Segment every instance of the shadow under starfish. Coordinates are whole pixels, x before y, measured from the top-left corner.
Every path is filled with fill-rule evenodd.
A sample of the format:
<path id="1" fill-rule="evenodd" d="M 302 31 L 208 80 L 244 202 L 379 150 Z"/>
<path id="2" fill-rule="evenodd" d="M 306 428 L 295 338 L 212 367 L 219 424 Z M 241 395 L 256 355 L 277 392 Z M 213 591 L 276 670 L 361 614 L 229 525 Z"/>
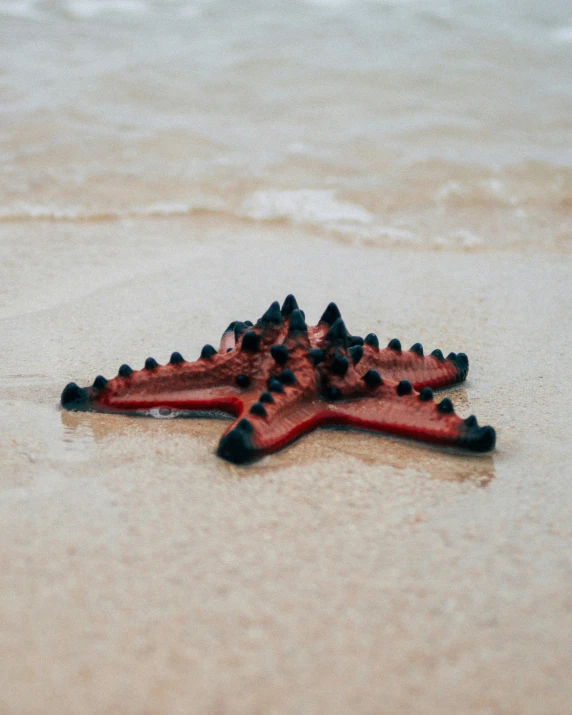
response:
<path id="1" fill-rule="evenodd" d="M 230 462 L 243 464 L 280 449 L 307 432 L 319 427 L 338 425 L 404 436 L 427 442 L 485 452 L 494 448 L 496 436 L 493 427 L 480 427 L 475 417 L 459 418 L 449 397 L 435 404 L 432 390 L 465 381 L 468 371 L 468 359 L 464 353 L 451 353 L 445 358 L 439 349 L 426 356 L 419 342 L 404 352 L 398 340 L 392 340 L 386 348 L 380 349 L 377 337 L 372 333 L 363 338 L 349 334 L 336 305 L 331 302 L 316 326 L 307 326 L 304 315 L 293 296 L 289 294 L 282 307 L 275 301 L 255 325 L 249 322 L 233 322 L 223 333 L 219 349 L 205 345 L 197 362 L 186 362 L 178 352 L 173 353 L 168 365 L 160 366 L 152 357 L 146 360 L 144 369 L 135 372 L 127 364 L 120 367 L 118 376 L 110 380 L 98 375 L 91 387 L 82 388 L 70 382 L 62 392 L 61 403 L 65 409 L 138 414 L 156 412 L 225 412 L 237 418 L 221 438 L 216 454 Z"/>

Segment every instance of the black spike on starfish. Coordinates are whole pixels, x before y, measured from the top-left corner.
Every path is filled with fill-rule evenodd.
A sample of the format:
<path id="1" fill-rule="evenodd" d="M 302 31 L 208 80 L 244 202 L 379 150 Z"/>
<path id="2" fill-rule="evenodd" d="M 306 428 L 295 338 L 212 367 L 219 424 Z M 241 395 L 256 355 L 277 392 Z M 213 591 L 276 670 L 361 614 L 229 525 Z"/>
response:
<path id="1" fill-rule="evenodd" d="M 340 425 L 404 436 L 436 444 L 456 446 L 483 453 L 495 447 L 495 430 L 490 426 L 479 427 L 473 415 L 464 420 L 458 417 L 449 398 L 435 404 L 432 390 L 464 381 L 468 372 L 468 359 L 464 353 L 450 353 L 446 359 L 439 349 L 426 356 L 419 342 L 406 351 L 396 338 L 384 349 L 380 349 L 377 337 L 370 333 L 365 339 L 349 335 L 336 304 L 330 303 L 317 325 L 308 327 L 294 297 L 289 295 L 281 307 L 275 301 L 254 326 L 249 322 L 232 322 L 223 334 L 218 350 L 207 344 L 196 362 L 186 362 L 179 352 L 173 353 L 168 365 L 160 366 L 152 357 L 146 360 L 144 369 L 135 372 L 127 365 L 120 366 L 118 377 L 108 380 L 99 375 L 91 387 L 81 388 L 74 383 L 67 384 L 60 401 L 65 409 L 129 413 L 143 413 L 158 409 L 162 412 L 226 412 L 237 418 L 220 440 L 216 454 L 234 463 L 246 463 L 284 447 L 303 434 L 322 426 Z"/>

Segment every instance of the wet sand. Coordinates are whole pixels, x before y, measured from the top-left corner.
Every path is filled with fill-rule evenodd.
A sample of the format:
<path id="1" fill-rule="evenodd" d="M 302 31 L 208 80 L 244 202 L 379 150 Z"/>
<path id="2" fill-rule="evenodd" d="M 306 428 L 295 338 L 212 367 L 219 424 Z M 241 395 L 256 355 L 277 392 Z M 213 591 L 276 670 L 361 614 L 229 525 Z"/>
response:
<path id="1" fill-rule="evenodd" d="M 572 439 L 566 397 L 571 393 L 571 263 L 568 255 L 467 250 L 393 251 L 324 240 L 278 224 L 256 229 L 199 217 L 91 222 L 18 221 L 1 225 L 0 306 L 2 357 L 0 371 L 0 712 L 4 713 L 515 713 L 569 713 L 572 701 Z M 467 383 L 449 391 L 459 413 L 497 427 L 498 449 L 488 456 L 466 456 L 386 437 L 339 431 L 320 431 L 246 469 L 228 465 L 213 454 L 225 424 L 217 420 L 157 420 L 61 412 L 59 392 L 70 379 L 88 385 L 98 373 L 111 377 L 123 361 L 139 367 L 149 355 L 164 363 L 174 349 L 191 359 L 233 319 L 256 319 L 271 301 L 293 291 L 312 322 L 333 299 L 354 333 L 376 332 L 381 339 L 469 353 L 470 371 Z"/>

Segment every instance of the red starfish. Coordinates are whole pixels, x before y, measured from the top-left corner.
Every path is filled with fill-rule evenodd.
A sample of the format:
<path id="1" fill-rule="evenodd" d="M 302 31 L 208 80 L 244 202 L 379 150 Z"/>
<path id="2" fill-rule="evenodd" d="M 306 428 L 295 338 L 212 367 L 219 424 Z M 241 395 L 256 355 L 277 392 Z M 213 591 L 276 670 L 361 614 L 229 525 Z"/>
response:
<path id="1" fill-rule="evenodd" d="M 489 451 L 495 446 L 495 430 L 490 426 L 479 427 L 474 415 L 464 420 L 456 415 L 450 398 L 434 403 L 432 388 L 441 388 L 465 380 L 469 362 L 465 354 L 450 353 L 446 359 L 439 349 L 425 357 L 419 342 L 403 352 L 399 340 L 392 340 L 385 349 L 380 349 L 377 337 L 370 333 L 365 339 L 349 335 L 335 303 L 330 303 L 317 325 L 308 327 L 293 295 L 289 295 L 281 308 L 275 301 L 256 324 L 239 322 L 231 323 L 223 334 L 218 352 L 210 345 L 205 345 L 197 362 L 186 362 L 178 352 L 172 353 L 169 365 L 161 366 L 152 358 L 148 358 L 142 371 L 133 371 L 127 364 L 120 367 L 118 376 L 110 380 L 98 375 L 91 387 L 81 388 L 74 383 L 68 384 L 61 395 L 62 406 L 71 410 L 93 410 L 106 412 L 145 413 L 157 410 L 160 415 L 181 412 L 225 412 L 237 417 L 221 439 L 216 454 L 234 463 L 245 463 L 284 447 L 298 437 L 318 427 L 337 425 L 395 434 L 438 444 L 456 446 L 479 452 Z"/>

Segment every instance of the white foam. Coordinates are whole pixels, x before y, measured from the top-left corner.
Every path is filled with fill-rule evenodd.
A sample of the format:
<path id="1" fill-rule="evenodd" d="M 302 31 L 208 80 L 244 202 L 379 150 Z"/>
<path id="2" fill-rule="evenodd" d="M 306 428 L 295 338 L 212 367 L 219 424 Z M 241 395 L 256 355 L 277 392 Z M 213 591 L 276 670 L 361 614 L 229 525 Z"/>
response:
<path id="1" fill-rule="evenodd" d="M 150 216 L 170 216 L 186 214 L 192 212 L 193 208 L 191 204 L 183 202 L 160 202 L 134 210 L 132 213 Z"/>
<path id="2" fill-rule="evenodd" d="M 371 224 L 373 217 L 368 211 L 359 205 L 336 200 L 333 191 L 325 190 L 293 190 L 291 191 L 257 191 L 244 201 L 238 211 L 239 215 L 258 221 L 285 219 L 298 223 L 325 225 L 348 229 Z M 30 219 L 43 220 L 79 221 L 86 220 L 110 220 L 131 217 L 143 217 L 180 216 L 203 210 L 211 212 L 227 212 L 227 207 L 223 201 L 208 197 L 201 197 L 193 202 L 165 201 L 121 210 L 112 208 L 103 210 L 79 206 L 59 206 L 21 202 L 0 208 L 0 221 L 14 221 Z"/>
<path id="3" fill-rule="evenodd" d="M 269 190 L 255 192 L 242 203 L 240 213 L 245 216 L 259 220 L 265 220 L 288 219 L 298 223 L 324 224 L 342 222 L 365 224 L 372 222 L 372 215 L 364 208 L 356 204 L 336 200 L 334 190 L 293 190 L 283 191 Z"/>
<path id="4" fill-rule="evenodd" d="M 495 178 L 489 178 L 478 181 L 478 185 L 490 194 L 496 197 L 502 198 L 506 198 L 507 195 L 506 186 L 503 182 Z"/>
<path id="5" fill-rule="evenodd" d="M 343 235 L 348 235 L 354 241 L 365 243 L 381 239 L 386 241 L 402 243 L 404 242 L 411 243 L 419 240 L 419 236 L 410 230 L 399 228 L 395 226 L 387 225 L 355 226 L 343 225 L 341 226 L 336 226 L 336 231 Z"/>
<path id="6" fill-rule="evenodd" d="M 552 34 L 553 39 L 561 43 L 572 43 L 572 25 L 570 26 L 564 26 L 553 31 Z"/>
<path id="7" fill-rule="evenodd" d="M 453 181 L 447 181 L 441 186 L 437 192 L 435 197 L 437 201 L 444 201 L 453 196 L 455 197 L 463 195 L 464 191 L 462 187 L 459 182 Z"/>
<path id="8" fill-rule="evenodd" d="M 482 239 L 477 235 L 470 231 L 466 229 L 461 229 L 450 234 L 454 243 L 457 243 L 465 247 L 473 247 L 482 244 Z"/>
<path id="9" fill-rule="evenodd" d="M 0 220 L 36 219 L 67 220 L 76 220 L 89 217 L 86 213 L 79 208 L 73 207 L 61 208 L 52 206 L 37 204 L 32 204 L 25 202 L 19 202 L 10 207 L 6 207 L 0 208 Z"/>
<path id="10" fill-rule="evenodd" d="M 494 177 L 491 177 L 473 182 L 469 182 L 447 181 L 439 188 L 435 195 L 436 202 L 446 202 L 450 199 L 458 199 L 463 198 L 468 201 L 475 198 L 479 198 L 483 200 L 493 199 L 499 203 L 512 206 L 518 204 L 518 197 L 509 191 L 509 188 L 505 182 Z"/>
<path id="11" fill-rule="evenodd" d="M 77 221 L 96 220 L 110 220 L 131 217 L 147 217 L 178 216 L 190 214 L 197 210 L 216 211 L 225 211 L 224 203 L 218 201 L 206 199 L 202 202 L 191 203 L 183 202 L 159 202 L 144 206 L 134 207 L 122 210 L 110 208 L 101 210 L 78 206 L 61 207 L 50 205 L 18 202 L 10 206 L 0 208 L 0 221 L 14 221 L 30 219 L 43 220 Z"/>
<path id="12" fill-rule="evenodd" d="M 204 197 L 198 196 L 194 202 L 188 202 L 166 201 L 154 203 L 147 206 L 137 207 L 123 213 L 123 215 L 136 216 L 174 216 L 190 214 L 196 211 L 204 210 L 207 211 L 225 211 L 226 207 L 223 201 L 215 198 Z"/>

